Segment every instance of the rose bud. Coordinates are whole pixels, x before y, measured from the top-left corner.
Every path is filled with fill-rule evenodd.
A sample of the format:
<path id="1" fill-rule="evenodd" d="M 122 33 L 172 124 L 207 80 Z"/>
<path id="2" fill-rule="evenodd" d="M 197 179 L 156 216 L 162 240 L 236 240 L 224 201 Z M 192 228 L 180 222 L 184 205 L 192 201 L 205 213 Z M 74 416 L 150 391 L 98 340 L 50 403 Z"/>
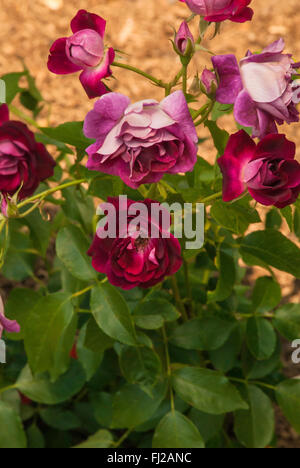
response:
<path id="1" fill-rule="evenodd" d="M 153 204 L 165 214 L 164 219 L 168 219 L 169 227 L 171 223 L 170 213 L 157 202 L 148 199 L 140 202 L 145 208 L 139 218 L 143 216 L 141 223 L 146 227 L 151 236 L 153 226 L 158 231 L 158 235 L 154 238 L 143 236 L 135 229 L 130 229 L 130 224 L 134 217 L 128 215 L 128 208 L 137 202 L 128 199 L 124 207 L 118 198 L 109 198 L 108 202 L 113 205 L 116 211 L 116 218 L 117 222 L 116 231 L 117 236 L 113 238 L 101 236 L 101 232 L 107 232 L 107 226 L 98 229 L 88 253 L 92 258 L 92 265 L 96 271 L 106 274 L 110 283 L 125 290 L 129 290 L 136 287 L 149 288 L 161 282 L 168 276 L 174 275 L 180 268 L 182 263 L 180 242 L 169 232 L 169 237 L 164 237 L 165 227 L 160 219 L 152 216 Z M 119 224 L 119 218 L 124 219 L 125 223 Z M 120 210 L 123 212 L 120 217 Z M 107 209 L 103 205 L 103 210 Z"/>
<path id="2" fill-rule="evenodd" d="M 8 106 L 4 104 L 0 108 L 0 191 L 4 199 L 11 197 L 18 191 L 18 199 L 20 200 L 30 196 L 34 193 L 40 182 L 52 176 L 55 162 L 46 149 L 44 145 L 35 141 L 34 134 L 30 131 L 26 125 L 20 122 L 9 120 Z M 2 201 L 2 208 L 7 212 L 6 200 Z"/>
<path id="3" fill-rule="evenodd" d="M 199 15 L 203 16 L 206 21 L 213 22 L 220 22 L 228 19 L 234 22 L 240 22 L 240 23 L 251 20 L 253 16 L 253 10 L 247 6 L 251 3 L 251 0 L 179 0 L 185 2 L 192 12 Z"/>
<path id="4" fill-rule="evenodd" d="M 277 134 L 270 134 L 264 137 L 257 145 L 245 131 L 241 130 L 230 137 L 224 155 L 217 161 L 220 167 L 224 177 L 223 184 L 223 200 L 228 202 L 238 198 L 247 190 L 256 201 L 267 206 L 273 205 L 278 208 L 282 208 L 295 202 L 300 192 L 300 165 L 295 158 L 295 144 L 287 140 L 285 135 Z"/>
<path id="5" fill-rule="evenodd" d="M 2 299 L 0 295 L 0 339 L 1 339 L 4 329 L 6 332 L 13 333 L 19 333 L 20 331 L 20 325 L 15 321 L 10 320 L 5 317 L 3 300 Z"/>
<path id="6" fill-rule="evenodd" d="M 282 53 L 285 45 L 282 38 L 267 47 L 259 55 L 248 52 L 247 56 L 238 63 L 234 55 L 226 55 L 216 56 L 212 58 L 213 65 L 219 77 L 219 83 L 216 95 L 217 101 L 223 104 L 234 104 L 234 115 L 238 123 L 246 127 L 252 127 L 254 137 L 262 137 L 267 134 L 277 132 L 276 124 L 299 122 L 299 113 L 295 104 L 300 101 L 299 96 L 294 90 L 292 77 L 296 74 L 295 68 L 297 64 L 293 62 L 290 55 Z"/>
<path id="7" fill-rule="evenodd" d="M 202 73 L 201 78 L 201 88 L 204 93 L 208 96 L 214 96 L 218 85 L 215 73 L 205 68 Z"/>
<path id="8" fill-rule="evenodd" d="M 174 174 L 192 170 L 197 160 L 197 145 L 198 137 L 184 95 L 180 90 L 166 97 L 161 103 L 150 99 L 131 104 L 129 98 L 119 93 L 109 93 L 96 102 L 94 109 L 87 114 L 84 124 L 84 133 L 89 138 L 96 139 L 96 142 L 86 149 L 89 156 L 87 165 L 88 169 L 119 176 L 129 186 L 136 189 L 142 184 L 158 182 L 165 173 Z"/>
<path id="9" fill-rule="evenodd" d="M 175 36 L 174 42 L 175 50 L 178 54 L 184 57 L 191 57 L 194 51 L 195 43 L 194 38 L 189 28 L 188 24 L 184 21 L 185 22 L 182 22 L 180 27 L 178 31 Z"/>
<path id="10" fill-rule="evenodd" d="M 108 77 L 112 74 L 110 67 L 114 59 L 115 55 L 113 48 L 106 49 L 104 45 L 104 38 L 106 23 L 104 19 L 95 14 L 90 13 L 84 10 L 80 10 L 71 22 L 72 36 L 68 38 L 61 38 L 55 41 L 51 48 L 48 63 L 48 69 L 55 74 L 68 74 L 83 70 L 80 76 L 80 80 L 89 98 L 93 98 L 98 97 L 108 92 L 106 87 L 101 80 Z"/>

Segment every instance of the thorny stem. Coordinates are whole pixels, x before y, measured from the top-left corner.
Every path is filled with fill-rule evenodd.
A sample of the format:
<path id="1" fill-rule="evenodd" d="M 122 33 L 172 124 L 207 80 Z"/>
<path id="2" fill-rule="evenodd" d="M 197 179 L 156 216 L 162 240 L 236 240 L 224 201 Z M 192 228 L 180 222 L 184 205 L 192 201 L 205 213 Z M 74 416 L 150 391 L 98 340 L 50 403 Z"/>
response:
<path id="1" fill-rule="evenodd" d="M 199 203 L 208 203 L 217 199 L 222 198 L 222 191 L 218 192 L 207 197 L 201 200 L 199 200 Z"/>
<path id="2" fill-rule="evenodd" d="M 115 448 L 117 448 L 122 445 L 122 444 L 128 437 L 133 430 L 132 428 L 130 429 L 128 429 L 121 437 L 117 442 L 113 444 Z"/>
<path id="3" fill-rule="evenodd" d="M 172 373 L 171 368 L 171 364 L 168 345 L 168 340 L 164 324 L 161 329 L 162 331 L 163 340 L 165 349 L 166 358 L 167 374 L 169 382 L 170 394 L 170 398 L 171 410 L 174 412 L 175 409 L 174 396 L 171 384 L 171 379 Z"/>
<path id="4" fill-rule="evenodd" d="M 276 391 L 276 387 L 272 385 L 264 383 L 265 382 L 255 381 L 248 381 L 248 380 L 231 377 L 228 377 L 231 381 L 244 384 L 245 385 L 251 384 L 256 385 L 258 385 L 273 391 Z"/>
<path id="5" fill-rule="evenodd" d="M 172 286 L 173 291 L 176 303 L 178 308 L 181 313 L 182 317 L 184 321 L 188 321 L 188 317 L 183 303 L 180 296 L 180 293 L 176 277 L 174 274 L 171 278 Z"/>
<path id="6" fill-rule="evenodd" d="M 121 68 L 126 69 L 133 72 L 145 77 L 160 87 L 165 88 L 169 85 L 168 84 L 141 70 L 135 67 L 128 64 L 126 64 L 114 61 L 111 66 L 115 66 Z"/>
<path id="7" fill-rule="evenodd" d="M 28 204 L 37 200 L 41 201 L 46 197 L 51 194 L 55 193 L 55 192 L 72 186 L 79 185 L 86 182 L 86 179 L 78 179 L 52 188 L 28 198 L 22 202 L 17 205 L 18 210 L 19 209 Z"/>

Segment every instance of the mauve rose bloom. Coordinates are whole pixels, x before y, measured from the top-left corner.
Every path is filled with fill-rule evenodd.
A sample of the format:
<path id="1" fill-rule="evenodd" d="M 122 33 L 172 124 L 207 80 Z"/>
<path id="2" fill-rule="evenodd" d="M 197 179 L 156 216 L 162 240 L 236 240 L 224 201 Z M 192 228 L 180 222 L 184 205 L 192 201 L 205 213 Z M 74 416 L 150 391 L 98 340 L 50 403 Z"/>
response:
<path id="1" fill-rule="evenodd" d="M 68 74 L 83 70 L 80 76 L 80 80 L 89 98 L 93 98 L 98 97 L 108 92 L 101 80 L 107 77 L 111 76 L 112 72 L 110 68 L 115 56 L 113 48 L 105 49 L 104 42 L 104 38 L 106 23 L 104 19 L 95 14 L 90 13 L 84 10 L 80 10 L 76 15 L 71 22 L 72 36 L 67 38 L 61 38 L 55 41 L 51 48 L 48 63 L 48 67 L 50 71 L 56 74 Z"/>
<path id="2" fill-rule="evenodd" d="M 294 84 L 292 78 L 296 74 L 295 67 L 299 65 L 293 62 L 290 55 L 282 53 L 285 45 L 282 38 L 267 47 L 259 55 L 248 52 L 246 57 L 238 63 L 234 55 L 222 55 L 213 57 L 212 61 L 220 80 L 216 96 L 217 101 L 224 104 L 234 104 L 234 113 L 236 121 L 246 127 L 253 127 L 253 137 L 262 137 L 267 134 L 277 132 L 276 124 L 299 122 L 299 114 L 295 104 L 300 101 L 297 89 L 300 83 Z"/>
<path id="3" fill-rule="evenodd" d="M 19 333 L 20 331 L 20 327 L 17 321 L 13 321 L 6 318 L 4 312 L 4 305 L 2 299 L 0 295 L 0 339 L 1 339 L 3 331 L 4 330 L 10 333 Z"/>
<path id="4" fill-rule="evenodd" d="M 284 134 L 270 134 L 264 137 L 257 145 L 245 131 L 241 130 L 230 137 L 224 154 L 218 161 L 220 167 L 224 177 L 223 184 L 223 200 L 228 202 L 238 198 L 248 189 L 251 196 L 260 203 L 267 206 L 273 205 L 278 208 L 282 208 L 295 202 L 300 194 L 300 165 L 295 158 L 295 144 L 287 140 Z"/>
<path id="5" fill-rule="evenodd" d="M 191 54 L 193 50 L 195 45 L 195 41 L 193 36 L 189 28 L 188 24 L 184 21 L 185 22 L 182 22 L 178 31 L 175 36 L 175 38 L 174 43 L 177 50 L 180 54 L 180 55 L 184 56 L 188 53 Z"/>
<path id="6" fill-rule="evenodd" d="M 192 12 L 203 16 L 206 21 L 213 22 L 220 22 L 228 19 L 234 22 L 240 22 L 240 23 L 251 20 L 253 16 L 253 10 L 247 6 L 251 3 L 251 0 L 179 0 L 185 2 Z"/>
<path id="7" fill-rule="evenodd" d="M 125 207 L 121 204 L 119 198 L 109 198 L 108 201 L 116 208 L 117 220 L 116 238 L 100 238 L 100 231 L 96 235 L 88 253 L 92 258 L 92 265 L 96 271 L 106 274 L 110 283 L 123 289 L 128 290 L 136 287 L 149 288 L 163 281 L 165 277 L 173 275 L 182 267 L 181 248 L 178 240 L 171 233 L 168 238 L 163 238 L 164 226 L 151 217 L 151 208 L 153 204 L 160 206 L 158 202 L 150 200 L 145 200 L 141 202 L 147 209 L 148 217 L 142 222 L 148 226 L 147 231 L 151 234 L 152 224 L 158 228 L 158 233 L 157 238 L 144 238 L 134 229 L 130 232 L 129 226 L 134 217 L 126 213 L 129 207 L 137 202 L 128 199 Z M 119 212 L 124 211 L 127 221 L 122 225 L 119 224 Z M 166 213 L 169 217 L 171 225 L 170 213 Z M 100 230 L 106 230 L 106 226 Z"/>
<path id="8" fill-rule="evenodd" d="M 96 102 L 94 109 L 87 114 L 84 124 L 84 133 L 89 138 L 96 139 L 96 142 L 87 148 L 89 159 L 87 165 L 88 169 L 119 176 L 127 185 L 135 189 L 142 184 L 158 182 L 165 173 L 174 174 L 192 170 L 197 160 L 197 145 L 198 137 L 184 95 L 181 91 L 177 91 L 164 99 L 161 103 L 151 99 L 131 104 L 129 98 L 119 93 L 109 93 Z"/>
<path id="9" fill-rule="evenodd" d="M 55 162 L 43 144 L 36 142 L 33 134 L 26 125 L 20 122 L 9 120 L 9 114 L 7 105 L 3 104 L 0 108 L 0 191 L 4 197 L 13 196 L 18 189 L 22 186 L 18 196 L 20 200 L 30 196 L 34 193 L 40 182 L 52 176 Z M 2 208 L 5 213 L 6 207 L 6 201 L 2 199 Z"/>

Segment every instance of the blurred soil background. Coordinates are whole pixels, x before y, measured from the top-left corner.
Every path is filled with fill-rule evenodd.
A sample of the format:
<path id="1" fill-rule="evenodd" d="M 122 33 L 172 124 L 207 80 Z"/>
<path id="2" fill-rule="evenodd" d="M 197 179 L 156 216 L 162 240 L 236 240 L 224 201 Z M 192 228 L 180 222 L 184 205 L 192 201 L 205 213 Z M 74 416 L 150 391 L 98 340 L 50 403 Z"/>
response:
<path id="1" fill-rule="evenodd" d="M 103 16 L 107 21 L 107 30 L 105 42 L 122 52 L 122 61 L 139 67 L 157 77 L 166 80 L 173 77 L 180 68 L 180 61 L 175 55 L 169 40 L 173 37 L 173 28 L 178 28 L 182 19 L 189 17 L 189 11 L 185 5 L 175 0 L 4 0 L 0 0 L 0 75 L 22 70 L 22 59 L 35 77 L 47 105 L 38 118 L 40 125 L 55 125 L 72 120 L 83 120 L 86 114 L 93 107 L 93 101 L 89 101 L 76 75 L 57 76 L 49 72 L 46 65 L 49 48 L 56 38 L 70 35 L 69 23 L 79 8 L 83 8 Z M 207 34 L 207 38 L 201 45 L 217 54 L 233 53 L 239 58 L 243 58 L 248 48 L 255 52 L 281 37 L 286 39 L 286 51 L 293 54 L 295 61 L 300 61 L 300 19 L 299 0 L 253 0 L 251 5 L 255 12 L 254 21 L 241 24 L 232 23 L 228 21 L 222 24 L 222 34 L 211 41 L 212 30 Z M 148 98 L 162 99 L 163 91 L 142 78 L 128 71 L 114 68 L 114 78 L 107 83 L 111 89 L 128 95 L 133 101 Z M 277 420 L 277 435 L 279 439 L 279 447 L 300 448 L 300 438 L 289 426 L 279 412 Z M 283 288 L 284 302 L 299 302 L 299 281 L 295 281 L 290 275 L 277 272 L 277 277 Z M 191 67 L 188 82 L 190 86 L 197 68 L 200 73 L 205 66 L 210 66 L 210 56 L 203 52 L 197 52 Z M 283 358 L 286 366 L 286 373 L 292 378 L 300 375 L 300 367 L 291 363 L 292 349 L 286 344 Z M 300 161 L 300 126 L 296 124 L 291 126 L 283 126 L 281 130 L 298 145 L 298 157 Z M 209 139 L 200 148 L 200 155 L 211 161 L 215 160 L 215 152 Z M 237 131 L 231 116 L 226 116 L 220 124 L 229 131 Z M 264 270 L 255 269 L 250 275 L 251 283 L 258 274 L 265 274 Z M 206 131 L 201 128 L 198 136 L 207 137 Z M 196 35 L 197 23 L 195 20 L 193 29 Z M 260 225 L 255 225 L 255 229 L 259 229 Z"/>

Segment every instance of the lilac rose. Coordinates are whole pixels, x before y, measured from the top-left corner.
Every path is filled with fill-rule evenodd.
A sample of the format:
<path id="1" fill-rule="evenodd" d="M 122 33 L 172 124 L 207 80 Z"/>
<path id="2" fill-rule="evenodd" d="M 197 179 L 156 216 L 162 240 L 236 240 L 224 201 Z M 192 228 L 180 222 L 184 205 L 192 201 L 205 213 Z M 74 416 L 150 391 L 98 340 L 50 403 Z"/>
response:
<path id="1" fill-rule="evenodd" d="M 270 134 L 264 137 L 257 145 L 245 131 L 243 129 L 230 137 L 224 154 L 218 161 L 223 175 L 223 200 L 228 202 L 238 198 L 247 190 L 256 201 L 266 206 L 274 205 L 278 208 L 283 208 L 295 202 L 300 194 L 300 165 L 295 158 L 295 144 L 286 139 L 285 135 L 279 134 Z"/>
<path id="2" fill-rule="evenodd" d="M 238 63 L 234 55 L 220 55 L 212 58 L 213 65 L 219 77 L 219 84 L 216 96 L 217 101 L 223 104 L 234 104 L 234 115 L 238 123 L 246 127 L 253 127 L 253 137 L 262 137 L 269 133 L 277 133 L 276 123 L 280 125 L 285 122 L 290 123 L 299 121 L 299 113 L 295 105 L 300 101 L 298 91 L 299 83 L 292 80 L 297 73 L 294 69 L 299 66 L 293 62 L 290 54 L 283 54 L 285 44 L 282 38 L 267 47 L 259 55 L 248 52 L 246 57 Z"/>
<path id="3" fill-rule="evenodd" d="M 129 98 L 119 93 L 109 93 L 96 102 L 94 109 L 87 114 L 84 124 L 84 133 L 89 138 L 96 139 L 96 142 L 86 149 L 89 156 L 87 165 L 88 169 L 118 176 L 129 186 L 135 189 L 142 184 L 158 182 L 165 173 L 174 174 L 192 170 L 197 160 L 197 145 L 198 137 L 184 95 L 181 91 L 177 91 L 167 97 L 160 103 L 154 100 L 150 99 L 131 104 Z"/>

